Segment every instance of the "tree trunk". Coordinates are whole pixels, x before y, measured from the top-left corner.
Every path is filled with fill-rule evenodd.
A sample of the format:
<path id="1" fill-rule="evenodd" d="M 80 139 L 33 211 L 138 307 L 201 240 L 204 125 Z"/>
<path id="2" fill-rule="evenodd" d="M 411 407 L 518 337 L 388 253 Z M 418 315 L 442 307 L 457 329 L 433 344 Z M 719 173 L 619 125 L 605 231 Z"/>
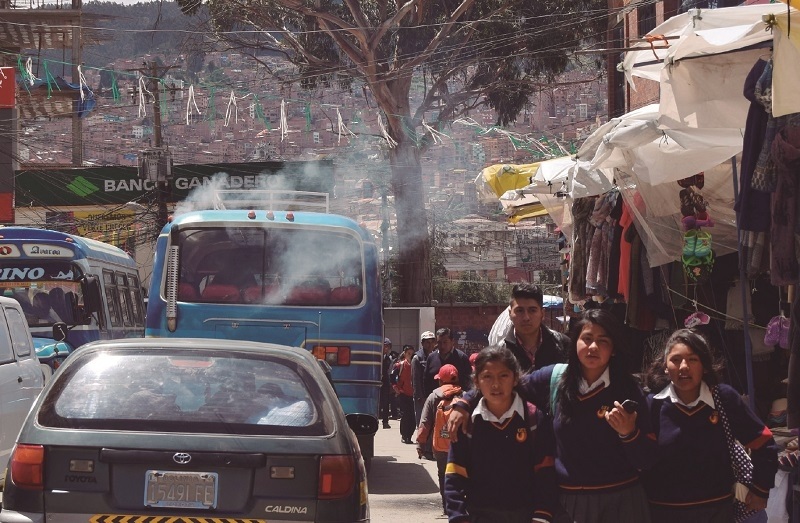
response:
<path id="1" fill-rule="evenodd" d="M 419 149 L 411 137 L 403 135 L 398 138 L 398 145 L 390 150 L 391 184 L 395 200 L 395 209 L 397 220 L 398 257 L 396 266 L 400 277 L 399 303 L 407 304 L 427 304 L 431 302 L 432 282 L 430 259 L 430 243 L 421 170 Z"/>

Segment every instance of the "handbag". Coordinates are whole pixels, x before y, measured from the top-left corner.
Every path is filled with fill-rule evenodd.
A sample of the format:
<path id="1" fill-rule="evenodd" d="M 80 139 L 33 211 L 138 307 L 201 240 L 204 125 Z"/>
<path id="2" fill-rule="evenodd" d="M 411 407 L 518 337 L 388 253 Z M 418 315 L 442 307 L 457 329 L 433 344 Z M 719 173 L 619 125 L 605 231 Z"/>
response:
<path id="1" fill-rule="evenodd" d="M 748 487 L 752 482 L 753 465 L 749 455 L 746 450 L 735 438 L 731 430 L 729 421 L 721 400 L 718 385 L 712 388 L 712 394 L 723 428 L 736 484 L 734 486 L 734 510 L 736 523 L 742 523 L 759 511 L 748 510 L 745 501 L 748 491 Z"/>

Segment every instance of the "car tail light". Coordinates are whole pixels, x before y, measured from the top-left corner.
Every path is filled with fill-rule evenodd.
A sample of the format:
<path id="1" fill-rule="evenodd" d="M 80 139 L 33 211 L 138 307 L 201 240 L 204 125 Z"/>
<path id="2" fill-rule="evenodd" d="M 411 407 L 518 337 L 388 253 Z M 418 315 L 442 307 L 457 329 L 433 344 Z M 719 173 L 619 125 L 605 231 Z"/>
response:
<path id="1" fill-rule="evenodd" d="M 322 346 L 318 345 L 313 348 L 312 353 L 317 359 L 325 360 L 330 366 L 349 366 L 351 362 L 350 358 L 351 350 L 349 346 Z"/>
<path id="2" fill-rule="evenodd" d="M 18 444 L 14 449 L 10 460 L 11 478 L 12 482 L 17 486 L 24 489 L 40 490 L 43 489 L 44 449 L 43 445 L 30 445 Z"/>
<path id="3" fill-rule="evenodd" d="M 355 464 L 352 456 L 344 455 L 334 455 L 332 456 L 322 456 L 320 462 L 319 482 L 318 495 L 320 499 L 335 499 L 345 497 L 351 493 L 355 482 Z"/>

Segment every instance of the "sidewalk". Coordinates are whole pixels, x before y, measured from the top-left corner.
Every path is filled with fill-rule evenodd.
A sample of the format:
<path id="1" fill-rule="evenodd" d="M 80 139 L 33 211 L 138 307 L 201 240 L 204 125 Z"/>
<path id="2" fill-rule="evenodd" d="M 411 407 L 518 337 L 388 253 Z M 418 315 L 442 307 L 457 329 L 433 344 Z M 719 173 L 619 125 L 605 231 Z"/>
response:
<path id="1" fill-rule="evenodd" d="M 400 420 L 392 420 L 390 429 L 379 429 L 375 439 L 375 453 L 368 479 L 369 498 L 372 522 L 391 523 L 430 523 L 446 521 L 445 517 L 441 515 L 441 499 L 439 495 L 436 462 L 417 458 L 416 445 L 402 444 L 399 429 Z"/>

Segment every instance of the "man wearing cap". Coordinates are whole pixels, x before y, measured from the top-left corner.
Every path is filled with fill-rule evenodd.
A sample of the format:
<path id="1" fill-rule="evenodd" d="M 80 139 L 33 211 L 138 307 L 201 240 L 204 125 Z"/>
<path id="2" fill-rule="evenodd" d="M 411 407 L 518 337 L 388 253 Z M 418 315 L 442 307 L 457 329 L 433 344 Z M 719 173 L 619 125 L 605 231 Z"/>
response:
<path id="1" fill-rule="evenodd" d="M 389 429 L 390 400 L 392 393 L 390 378 L 390 370 L 393 359 L 390 353 L 392 346 L 391 340 L 387 336 L 383 343 L 383 351 L 381 373 L 381 384 L 379 400 L 379 413 L 384 429 Z"/>
<path id="2" fill-rule="evenodd" d="M 567 351 L 570 341 L 568 337 L 558 332 L 552 330 L 543 324 L 544 313 L 543 302 L 543 293 L 539 287 L 530 283 L 521 283 L 513 286 L 509 309 L 501 314 L 508 314 L 513 326 L 499 344 L 508 348 L 515 356 L 519 362 L 523 375 L 537 369 L 557 363 L 563 363 L 567 361 Z"/>
<path id="3" fill-rule="evenodd" d="M 436 377 L 441 367 L 446 364 L 452 364 L 458 371 L 459 379 L 462 389 L 468 390 L 472 387 L 471 368 L 467 355 L 459 349 L 455 348 L 454 342 L 450 328 L 441 328 L 436 331 L 437 350 L 433 352 L 428 356 L 426 364 L 424 385 L 426 393 L 426 398 L 438 385 Z"/>
<path id="4" fill-rule="evenodd" d="M 436 335 L 431 331 L 426 331 L 421 334 L 420 341 L 421 346 L 417 351 L 414 356 L 411 363 L 413 394 L 413 399 L 415 418 L 415 426 L 419 426 L 423 408 L 425 401 L 428 396 L 425 391 L 425 373 L 427 358 L 434 351 L 436 342 Z M 434 459 L 431 448 L 430 440 L 427 440 L 421 447 L 421 453 L 423 457 L 430 459 Z"/>
<path id="5" fill-rule="evenodd" d="M 428 356 L 435 350 L 436 340 L 435 334 L 431 331 L 426 331 L 421 334 L 420 345 L 422 346 L 417 350 L 412 360 L 412 379 L 416 426 L 419 424 L 422 408 L 427 397 L 425 393 L 424 380 L 425 369 Z"/>

